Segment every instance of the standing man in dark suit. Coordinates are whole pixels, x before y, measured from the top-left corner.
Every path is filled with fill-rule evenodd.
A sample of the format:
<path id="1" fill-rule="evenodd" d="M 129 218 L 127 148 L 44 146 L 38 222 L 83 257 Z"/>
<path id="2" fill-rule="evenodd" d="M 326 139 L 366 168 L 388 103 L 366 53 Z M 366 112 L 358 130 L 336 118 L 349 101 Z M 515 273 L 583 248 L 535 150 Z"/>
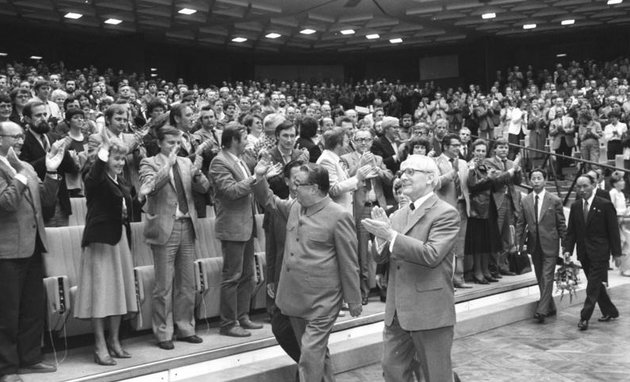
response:
<path id="1" fill-rule="evenodd" d="M 366 178 L 359 182 L 353 194 L 353 214 L 357 231 L 360 274 L 360 280 L 362 304 L 367 305 L 370 288 L 369 283 L 371 276 L 375 274 L 375 264 L 370 258 L 368 251 L 368 243 L 370 235 L 361 224 L 362 219 L 370 216 L 371 211 L 374 206 L 387 206 L 384 189 L 391 187 L 393 175 L 383 162 L 381 157 L 370 152 L 370 148 L 373 142 L 373 136 L 370 130 L 362 129 L 355 132 L 353 139 L 356 151 L 342 156 L 341 160 L 347 164 L 348 176 L 354 177 L 364 165 L 371 169 Z"/>
<path id="2" fill-rule="evenodd" d="M 546 317 L 556 315 L 556 309 L 552 295 L 554 284 L 554 277 L 556 262 L 559 255 L 560 241 L 564 242 L 566 234 L 566 226 L 562 202 L 559 197 L 545 190 L 547 175 L 546 171 L 541 168 L 536 168 L 530 172 L 530 182 L 534 191 L 521 200 L 521 213 L 518 217 L 516 228 L 516 240 L 522 252 L 526 251 L 523 246 L 527 243 L 527 249 L 531 256 L 540 292 L 540 297 L 534 317 L 540 323 L 544 323 Z"/>
<path id="3" fill-rule="evenodd" d="M 451 357 L 455 320 L 454 293 L 452 281 L 453 265 L 452 248 L 459 230 L 459 213 L 455 208 L 437 197 L 433 191 L 438 181 L 438 167 L 431 158 L 419 155 L 412 155 L 401 164 L 403 192 L 411 201 L 409 206 L 398 210 L 389 219 L 381 207 L 374 207 L 371 219 L 364 219 L 363 223 L 368 231 L 376 236 L 374 257 L 378 264 L 389 260 L 390 266 L 386 303 L 384 336 L 383 365 L 385 382 L 411 381 L 415 362 L 413 356 L 417 356 L 427 382 L 444 382 L 453 380 Z"/>
<path id="4" fill-rule="evenodd" d="M 520 157 L 518 154 L 514 162 L 507 158 L 509 150 L 509 145 L 506 139 L 501 138 L 495 141 L 495 156 L 485 159 L 484 164 L 489 172 L 493 172 L 496 176 L 492 176 L 492 194 L 491 217 L 495 219 L 500 234 L 502 245 L 502 249 L 498 252 L 492 255 L 491 264 L 495 267 L 492 276 L 499 279 L 502 275 L 515 275 L 509 269 L 507 258 L 507 254 L 510 249 L 511 237 L 511 233 L 510 226 L 514 226 L 520 213 L 520 193 L 515 189 L 515 185 L 520 184 L 522 180 L 522 171 L 520 165 Z"/>
<path id="5" fill-rule="evenodd" d="M 260 329 L 263 325 L 252 322 L 249 317 L 251 297 L 253 292 L 254 254 L 253 239 L 257 236 L 255 218 L 256 213 L 252 189 L 255 179 L 241 158 L 247 143 L 247 132 L 244 126 L 232 121 L 224 129 L 222 135 L 222 149 L 211 162 L 209 175 L 211 176 L 215 194 L 216 222 L 215 234 L 222 244 L 223 263 L 220 307 L 221 323 L 220 334 L 237 337 L 244 337 L 252 335 L 247 329 Z"/>
<path id="6" fill-rule="evenodd" d="M 275 210 L 287 219 L 287 231 L 282 269 L 276 296 L 276 303 L 283 313 L 288 316 L 301 348 L 301 356 L 298 364 L 300 381 L 309 382 L 334 381 L 334 374 L 328 347 L 328 339 L 341 308 L 342 300 L 348 302 L 350 314 L 354 317 L 359 315 L 362 310 L 360 297 L 356 235 L 352 213 L 333 201 L 328 195 L 329 182 L 326 168 L 317 164 L 302 165 L 294 183 L 295 201 L 282 200 L 272 194 L 264 177 L 270 170 L 268 162 L 262 160 L 255 168 L 256 177 L 255 198 L 267 208 Z"/>
<path id="7" fill-rule="evenodd" d="M 178 340 L 193 343 L 201 343 L 202 339 L 195 335 L 194 306 L 194 272 L 193 264 L 195 256 L 194 240 L 199 229 L 196 211 L 194 207 L 192 191 L 204 192 L 208 190 L 209 182 L 201 172 L 201 159 L 199 155 L 194 164 L 189 159 L 177 156 L 181 140 L 181 131 L 167 125 L 156 131 L 161 152 L 153 157 L 142 159 L 140 166 L 140 178 L 142 194 L 147 193 L 145 230 L 144 231 L 145 241 L 150 244 L 153 253 L 155 273 L 155 285 L 153 295 L 153 310 L 152 325 L 159 347 L 165 350 L 171 350 L 175 347 L 172 342 L 175 324 L 178 331 Z"/>
<path id="8" fill-rule="evenodd" d="M 383 158 L 383 162 L 390 171 L 394 174 L 400 169 L 400 160 L 398 154 L 398 145 L 396 137 L 399 122 L 398 118 L 392 117 L 384 117 L 381 124 L 383 135 L 375 139 L 370 150 L 374 154 Z"/>
<path id="9" fill-rule="evenodd" d="M 576 186 L 581 198 L 575 201 L 571 207 L 564 251 L 565 259 L 570 257 L 575 247 L 577 246 L 577 257 L 581 264 L 587 279 L 586 297 L 578 325 L 579 330 L 587 330 L 590 318 L 594 310 L 596 304 L 598 304 L 603 315 L 598 321 L 606 322 L 619 317 L 619 312 L 611 300 L 606 290 L 609 257 L 611 253 L 617 266 L 620 262 L 621 250 L 620 235 L 614 205 L 609 201 L 595 195 L 594 189 L 597 181 L 589 175 L 582 175 L 577 179 Z"/>
<path id="10" fill-rule="evenodd" d="M 22 380 L 16 373 L 56 372 L 56 367 L 42 363 L 41 342 L 44 325 L 44 302 L 42 253 L 46 252 L 47 241 L 42 214 L 42 206 L 54 206 L 59 183 L 57 171 L 63 157 L 64 148 L 60 147 L 46 156 L 45 162 L 46 172 L 43 182 L 39 179 L 32 166 L 18 159 L 14 149 L 18 152 L 24 139 L 24 132 L 20 126 L 12 122 L 0 122 L 0 291 L 0 360 L 0 382 L 18 382 Z"/>

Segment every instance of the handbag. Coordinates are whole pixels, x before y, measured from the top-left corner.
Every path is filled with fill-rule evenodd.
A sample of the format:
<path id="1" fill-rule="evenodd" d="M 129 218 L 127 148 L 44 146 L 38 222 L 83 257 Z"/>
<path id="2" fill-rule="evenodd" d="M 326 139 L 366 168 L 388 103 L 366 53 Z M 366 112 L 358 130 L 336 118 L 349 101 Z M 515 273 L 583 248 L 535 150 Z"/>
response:
<path id="1" fill-rule="evenodd" d="M 508 263 L 510 271 L 515 273 L 519 275 L 522 274 L 527 273 L 532 271 L 531 265 L 529 257 L 526 253 L 518 251 L 517 249 L 515 237 L 515 227 L 512 225 L 510 225 L 510 249 L 507 256 Z"/>

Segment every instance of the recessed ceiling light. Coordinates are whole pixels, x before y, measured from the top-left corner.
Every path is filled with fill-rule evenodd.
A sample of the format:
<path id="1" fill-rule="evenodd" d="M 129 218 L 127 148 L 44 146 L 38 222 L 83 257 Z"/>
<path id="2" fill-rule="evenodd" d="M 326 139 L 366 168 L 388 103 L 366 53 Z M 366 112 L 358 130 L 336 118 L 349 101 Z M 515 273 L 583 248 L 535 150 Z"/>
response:
<path id="1" fill-rule="evenodd" d="M 75 20 L 81 18 L 83 15 L 79 13 L 69 12 L 65 14 L 64 17 L 69 19 L 73 19 Z"/>
<path id="2" fill-rule="evenodd" d="M 273 32 L 268 34 L 264 37 L 271 39 L 275 39 L 281 37 L 281 34 L 280 34 Z"/>
<path id="3" fill-rule="evenodd" d="M 538 26 L 535 24 L 524 24 L 523 27 L 523 29 L 527 30 L 530 29 L 534 29 Z"/>
<path id="4" fill-rule="evenodd" d="M 113 18 L 110 18 L 104 21 L 105 24 L 116 25 L 122 23 L 122 20 L 117 19 Z"/>
<path id="5" fill-rule="evenodd" d="M 561 25 L 572 25 L 576 22 L 575 21 L 574 19 L 566 19 L 568 20 L 563 20 L 561 21 Z"/>
<path id="6" fill-rule="evenodd" d="M 36 56 L 34 55 L 30 57 L 30 59 L 35 60 L 40 60 L 43 58 L 40 56 Z"/>
<path id="7" fill-rule="evenodd" d="M 368 34 L 370 35 L 366 35 L 366 38 L 370 40 L 375 39 L 377 39 L 381 37 L 377 34 Z"/>
<path id="8" fill-rule="evenodd" d="M 403 43 L 401 42 L 403 42 L 402 38 L 393 38 L 395 39 L 390 39 L 389 42 L 393 44 Z"/>
<path id="9" fill-rule="evenodd" d="M 342 30 L 339 32 L 343 35 L 351 35 L 355 33 L 355 31 L 351 29 L 346 29 L 348 30 Z"/>
<path id="10" fill-rule="evenodd" d="M 187 8 L 183 8 L 179 10 L 178 13 L 185 15 L 191 15 L 196 13 L 197 11 L 198 10 Z"/>
<path id="11" fill-rule="evenodd" d="M 157 77 L 158 76 L 157 73 L 153 73 L 152 72 L 151 77 Z"/>
<path id="12" fill-rule="evenodd" d="M 247 41 L 247 39 L 243 37 L 236 37 L 231 40 L 234 42 L 241 43 Z"/>
<path id="13" fill-rule="evenodd" d="M 485 13 L 481 15 L 482 19 L 491 19 L 496 18 L 496 13 L 492 12 L 493 13 Z"/>
<path id="14" fill-rule="evenodd" d="M 608 0 L 607 5 L 615 5 L 620 4 L 624 1 L 622 0 Z"/>
<path id="15" fill-rule="evenodd" d="M 0 57 L 4 57 L 8 56 L 8 54 L 4 52 L 0 52 Z"/>
<path id="16" fill-rule="evenodd" d="M 149 69 L 152 70 L 150 71 L 154 72 L 158 70 L 159 69 L 153 67 Z"/>
<path id="17" fill-rule="evenodd" d="M 315 31 L 317 30 L 306 28 L 308 29 L 304 29 L 299 32 L 302 34 L 309 35 L 317 32 Z"/>
<path id="18" fill-rule="evenodd" d="M 568 55 L 565 53 L 559 53 L 555 56 L 559 58 L 563 57 L 565 57 Z"/>

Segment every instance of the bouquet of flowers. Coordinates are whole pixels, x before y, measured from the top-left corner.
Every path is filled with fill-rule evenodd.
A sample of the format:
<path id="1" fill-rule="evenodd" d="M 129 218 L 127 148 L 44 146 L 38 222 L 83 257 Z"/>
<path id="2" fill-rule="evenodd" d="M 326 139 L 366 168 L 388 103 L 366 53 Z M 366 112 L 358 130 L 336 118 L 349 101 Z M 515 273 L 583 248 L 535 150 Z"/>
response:
<path id="1" fill-rule="evenodd" d="M 561 293 L 561 300 L 563 297 L 565 292 L 568 292 L 570 300 L 572 302 L 572 297 L 576 294 L 576 290 L 579 283 L 579 279 L 578 274 L 581 267 L 569 259 L 571 258 L 565 255 L 564 259 L 560 258 L 559 259 L 561 263 L 555 274 L 554 279 L 557 288 Z"/>

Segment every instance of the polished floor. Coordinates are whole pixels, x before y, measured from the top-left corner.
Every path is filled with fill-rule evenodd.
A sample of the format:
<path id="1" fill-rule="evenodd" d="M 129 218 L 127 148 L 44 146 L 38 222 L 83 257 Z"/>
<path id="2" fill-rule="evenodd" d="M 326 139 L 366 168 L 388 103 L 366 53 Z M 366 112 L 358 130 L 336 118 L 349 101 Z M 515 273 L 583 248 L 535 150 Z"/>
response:
<path id="1" fill-rule="evenodd" d="M 455 340 L 452 353 L 454 368 L 463 382 L 596 382 L 630 382 L 630 285 L 626 284 L 611 289 L 611 297 L 622 315 L 616 320 L 604 323 L 596 321 L 600 314 L 597 308 L 587 331 L 578 331 L 577 325 L 581 303 L 558 312 L 558 317 L 548 319 L 544 324 L 539 324 L 532 319 L 522 321 L 502 327 Z M 382 380 L 382 373 L 380 363 L 337 375 L 337 382 L 369 382 Z"/>

